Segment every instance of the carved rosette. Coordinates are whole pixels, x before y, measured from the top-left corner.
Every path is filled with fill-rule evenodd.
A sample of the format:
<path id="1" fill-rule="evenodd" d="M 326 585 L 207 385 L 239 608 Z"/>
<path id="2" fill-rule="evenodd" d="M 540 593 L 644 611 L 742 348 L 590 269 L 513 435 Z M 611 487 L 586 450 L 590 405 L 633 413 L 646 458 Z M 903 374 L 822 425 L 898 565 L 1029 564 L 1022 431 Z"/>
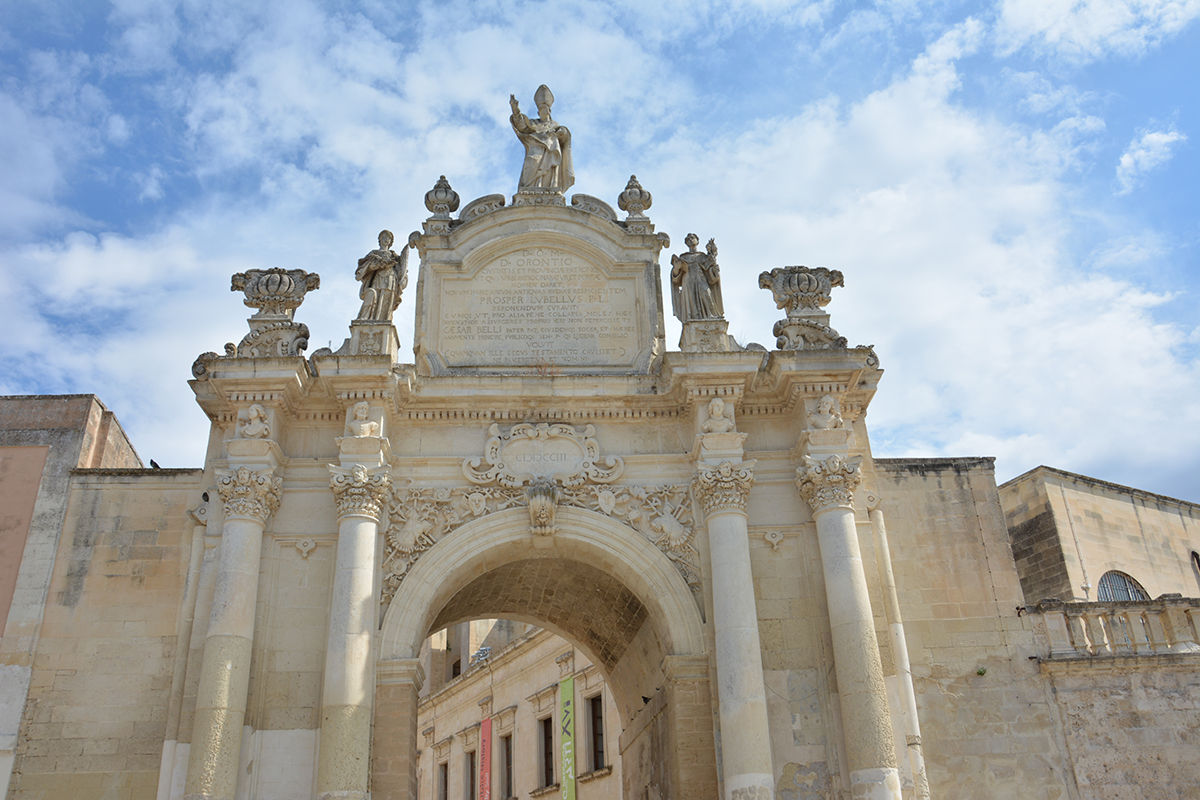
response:
<path id="1" fill-rule="evenodd" d="M 239 518 L 250 519 L 263 524 L 278 507 L 281 500 L 282 478 L 274 476 L 274 468 L 255 472 L 246 467 L 240 467 L 235 471 L 217 470 L 217 489 L 224 506 L 225 519 Z"/>
<path id="2" fill-rule="evenodd" d="M 386 469 L 368 470 L 361 464 L 348 468 L 329 465 L 331 476 L 330 485 L 335 497 L 339 520 L 348 516 L 363 516 L 379 522 L 381 510 L 388 501 L 391 478 Z"/>
<path id="3" fill-rule="evenodd" d="M 702 463 L 692 480 L 692 491 L 703 505 L 707 515 L 727 510 L 745 511 L 749 492 L 754 482 L 753 467 L 756 461 L 746 461 L 738 463 L 725 461 L 714 467 Z"/>
<path id="4" fill-rule="evenodd" d="M 808 456 L 804 457 L 804 465 L 798 468 L 796 474 L 796 484 L 801 495 L 815 514 L 834 507 L 852 507 L 853 493 L 862 482 L 861 465 L 861 457 L 845 459 L 837 455 L 831 455 L 824 459 L 819 459 Z"/>

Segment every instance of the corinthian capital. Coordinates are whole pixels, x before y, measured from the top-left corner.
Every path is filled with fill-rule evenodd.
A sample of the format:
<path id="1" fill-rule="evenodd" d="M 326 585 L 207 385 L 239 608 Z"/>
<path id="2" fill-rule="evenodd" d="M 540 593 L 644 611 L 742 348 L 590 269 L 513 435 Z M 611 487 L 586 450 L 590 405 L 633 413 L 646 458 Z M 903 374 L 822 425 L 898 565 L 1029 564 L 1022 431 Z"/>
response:
<path id="1" fill-rule="evenodd" d="M 725 461 L 714 467 L 701 463 L 692 480 L 692 491 L 704 506 L 707 515 L 723 510 L 732 510 L 745 511 L 749 492 L 754 482 L 753 467 L 756 461 L 746 461 L 738 463 Z"/>
<path id="2" fill-rule="evenodd" d="M 226 519 L 239 517 L 253 519 L 263 525 L 269 516 L 279 507 L 282 484 L 282 477 L 275 477 L 273 468 L 255 472 L 246 467 L 240 467 L 235 471 L 217 470 L 217 490 L 222 500 Z"/>
<path id="3" fill-rule="evenodd" d="M 851 507 L 854 492 L 861 482 L 861 457 L 845 459 L 837 455 L 831 455 L 823 459 L 804 456 L 804 465 L 798 468 L 796 474 L 797 488 L 814 513 L 833 507 Z"/>
<path id="4" fill-rule="evenodd" d="M 359 463 L 350 468 L 329 465 L 331 476 L 331 488 L 335 497 L 339 519 L 346 516 L 355 515 L 367 517 L 379 522 L 381 508 L 386 503 L 392 479 L 385 468 L 370 470 Z"/>

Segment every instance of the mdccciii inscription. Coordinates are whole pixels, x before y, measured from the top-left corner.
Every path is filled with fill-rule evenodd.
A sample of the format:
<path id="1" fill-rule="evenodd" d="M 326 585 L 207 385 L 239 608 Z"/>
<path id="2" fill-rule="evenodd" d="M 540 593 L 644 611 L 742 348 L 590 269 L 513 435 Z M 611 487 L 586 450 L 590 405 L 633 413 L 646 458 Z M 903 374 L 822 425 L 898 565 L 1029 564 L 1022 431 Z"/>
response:
<path id="1" fill-rule="evenodd" d="M 607 278 L 594 264 L 574 253 L 555 248 L 539 247 L 518 250 L 495 259 L 470 278 L 444 277 L 441 284 L 439 350 L 447 366 L 602 366 L 627 364 L 638 354 L 636 277 Z"/>

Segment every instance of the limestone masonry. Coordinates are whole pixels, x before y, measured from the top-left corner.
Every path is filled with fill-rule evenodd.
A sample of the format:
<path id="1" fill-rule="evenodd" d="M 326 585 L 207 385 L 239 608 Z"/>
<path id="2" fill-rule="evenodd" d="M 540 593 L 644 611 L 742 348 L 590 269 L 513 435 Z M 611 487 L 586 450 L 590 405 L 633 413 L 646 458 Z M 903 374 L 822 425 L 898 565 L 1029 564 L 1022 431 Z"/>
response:
<path id="1" fill-rule="evenodd" d="M 0 783 L 9 798 L 205 800 L 480 800 L 551 797 L 573 800 L 917 800 L 1200 798 L 1200 506 L 1044 467 L 997 487 L 990 458 L 874 459 L 865 417 L 883 375 L 878 355 L 832 327 L 833 290 L 853 291 L 854 276 L 822 267 L 763 265 L 757 280 L 781 309 L 771 350 L 728 335 L 718 243 L 689 232 L 680 251 L 649 219 L 653 196 L 632 176 L 615 204 L 576 192 L 570 129 L 551 117 L 553 93 L 541 86 L 532 118 L 511 98 L 513 132 L 526 150 L 513 195 L 492 194 L 464 204 L 444 176 L 424 198 L 431 216 L 399 246 L 388 230 L 368 253 L 339 267 L 357 275 L 361 305 L 342 346 L 310 353 L 302 303 L 322 282 L 306 270 L 254 269 L 233 276 L 231 288 L 253 312 L 241 338 L 195 359 L 191 387 L 212 428 L 203 467 L 146 470 L 111 414 L 92 396 L 0 398 Z M 416 303 L 415 343 L 406 356 L 391 320 L 400 302 Z M 663 278 L 683 334 L 675 350 L 665 340 Z"/>

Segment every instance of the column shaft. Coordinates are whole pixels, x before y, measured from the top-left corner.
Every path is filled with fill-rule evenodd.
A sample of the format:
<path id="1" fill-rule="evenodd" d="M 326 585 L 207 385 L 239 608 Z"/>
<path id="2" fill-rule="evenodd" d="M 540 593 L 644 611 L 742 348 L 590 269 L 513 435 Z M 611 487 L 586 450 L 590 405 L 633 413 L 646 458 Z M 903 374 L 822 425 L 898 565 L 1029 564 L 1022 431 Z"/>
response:
<path id="1" fill-rule="evenodd" d="M 327 644 L 317 784 L 318 798 L 367 798 L 368 784 L 372 702 L 374 691 L 372 648 L 374 572 L 376 542 L 378 523 L 374 517 L 347 514 L 340 519 L 335 571 Z"/>
<path id="2" fill-rule="evenodd" d="M 832 505 L 817 509 L 815 516 L 826 588 L 846 750 L 853 800 L 901 800 L 893 737 L 880 656 L 852 508 L 845 505 Z"/>
<path id="3" fill-rule="evenodd" d="M 707 520 L 712 567 L 713 611 L 716 652 L 724 791 L 725 800 L 753 800 L 775 797 L 768 717 L 762 666 L 759 632 L 745 512 L 735 509 L 720 509 L 709 513 Z"/>
<path id="4" fill-rule="evenodd" d="M 264 523 L 265 519 L 234 516 L 225 520 L 222 536 L 220 563 L 204 650 L 185 790 L 185 800 L 234 800 L 249 678 Z"/>

